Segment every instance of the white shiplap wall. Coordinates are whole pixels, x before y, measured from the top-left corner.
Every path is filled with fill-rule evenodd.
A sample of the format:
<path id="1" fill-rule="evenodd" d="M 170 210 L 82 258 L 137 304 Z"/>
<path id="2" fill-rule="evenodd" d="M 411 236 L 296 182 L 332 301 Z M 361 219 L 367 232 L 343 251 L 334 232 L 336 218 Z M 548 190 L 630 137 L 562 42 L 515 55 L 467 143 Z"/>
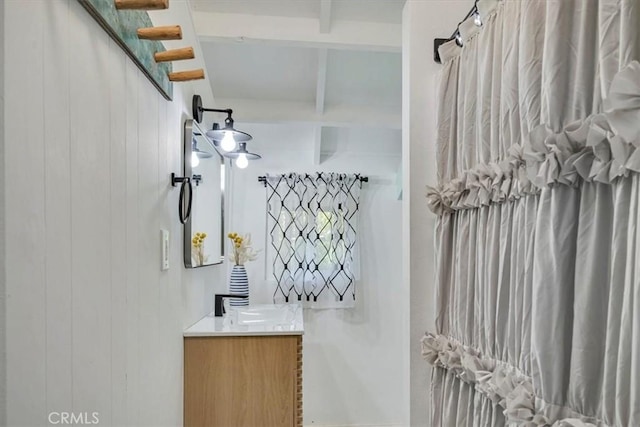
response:
<path id="1" fill-rule="evenodd" d="M 190 84 L 174 85 L 174 102 L 167 102 L 122 51 L 75 0 L 5 0 L 5 143 L 4 151 L 6 255 L 7 425 L 45 426 L 50 411 L 99 412 L 100 426 L 123 425 L 177 426 L 182 424 L 182 330 L 212 309 L 212 295 L 222 283 L 223 267 L 186 271 L 182 266 L 181 227 L 176 215 L 177 191 L 169 186 L 169 173 L 181 171 L 182 122 L 187 118 L 194 87 Z M 160 272 L 160 228 L 171 230 L 171 270 Z"/>
<path id="2" fill-rule="evenodd" d="M 5 300 L 6 296 L 5 256 L 5 243 L 4 208 L 5 204 L 4 185 L 4 173 L 0 172 L 0 427 L 6 425 L 6 307 Z M 4 165 L 4 144 L 5 140 L 4 135 L 4 3 L 0 3 L 0 34 L 3 35 L 0 45 L 0 165 Z"/>

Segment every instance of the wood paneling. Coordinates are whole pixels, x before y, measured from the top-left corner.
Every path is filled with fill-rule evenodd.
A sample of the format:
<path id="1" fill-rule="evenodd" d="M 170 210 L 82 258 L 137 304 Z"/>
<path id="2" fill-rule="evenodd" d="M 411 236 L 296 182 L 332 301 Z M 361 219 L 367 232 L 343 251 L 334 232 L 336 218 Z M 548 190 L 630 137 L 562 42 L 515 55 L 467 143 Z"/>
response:
<path id="1" fill-rule="evenodd" d="M 300 425 L 297 420 L 298 395 L 297 391 L 301 383 L 299 348 L 300 336 L 265 336 L 261 337 L 199 337 L 185 338 L 185 365 L 184 378 L 185 384 L 184 423 L 185 427 L 259 427 L 268 426 L 272 427 Z"/>
<path id="2" fill-rule="evenodd" d="M 138 225 L 138 250 L 140 254 L 153 253 L 156 257 L 138 257 L 138 277 L 137 286 L 141 295 L 145 299 L 143 304 L 139 304 L 138 320 L 140 330 L 143 335 L 146 345 L 139 348 L 139 378 L 141 390 L 145 390 L 144 404 L 140 405 L 140 421 L 152 425 L 159 425 L 163 424 L 156 406 L 150 403 L 159 400 L 160 386 L 163 376 L 158 374 L 162 369 L 162 357 L 158 357 L 162 331 L 160 326 L 159 303 L 159 283 L 160 271 L 157 255 L 159 253 L 160 227 L 157 215 L 158 203 L 158 153 L 159 149 L 158 130 L 158 104 L 160 100 L 154 87 L 147 84 L 139 84 L 138 89 L 138 98 L 145 101 L 138 104 L 139 125 L 138 130 L 138 199 L 139 206 Z M 151 122 L 154 126 L 148 126 Z"/>
<path id="3" fill-rule="evenodd" d="M 112 425 L 117 426 L 127 425 L 127 332 L 127 284 L 126 199 L 126 108 L 121 108 L 126 102 L 126 60 L 118 45 L 111 43 L 109 51 L 109 95 L 110 123 L 109 137 L 111 174 L 110 179 L 110 221 L 111 233 L 110 237 L 111 283 L 111 312 L 122 314 L 111 317 L 112 340 L 111 345 L 111 375 Z"/>
<path id="4" fill-rule="evenodd" d="M 74 60 L 69 68 L 70 160 L 71 227 L 72 321 L 73 332 L 71 357 L 73 362 L 73 410 L 80 412 L 99 412 L 103 423 L 110 424 L 111 414 L 111 375 L 104 374 L 111 371 L 111 293 L 109 252 L 110 244 L 110 200 L 109 169 L 110 147 L 108 142 L 110 123 L 109 96 L 108 85 L 97 85 L 96 79 L 107 78 L 110 39 L 104 31 L 94 34 L 87 14 L 70 13 L 70 28 L 75 28 L 70 39 L 70 49 L 76 56 L 79 52 L 85 59 L 81 61 Z M 81 6 L 75 2 L 69 2 L 70 10 L 82 11 Z M 52 186 L 51 191 L 56 193 L 56 187 Z"/>
<path id="5" fill-rule="evenodd" d="M 0 425 L 7 425 L 6 420 L 6 320 L 0 323 Z M 6 319 L 6 290 L 4 277 L 6 277 L 5 262 L 5 217 L 3 213 L 0 217 L 0 279 L 0 299 L 0 318 Z M 5 67 L 4 56 L 4 43 L 0 43 L 0 136 L 4 134 L 4 101 L 5 97 L 4 90 L 4 71 Z M 3 173 L 0 173 L 0 212 L 5 212 L 5 178 Z M 3 135 L 0 139 L 0 164 L 4 165 L 4 159 L 5 139 Z M 0 34 L 4 34 L 5 25 L 4 20 L 4 7 L 0 7 Z"/>
<path id="6" fill-rule="evenodd" d="M 4 13 L 5 37 L 9 42 L 4 58 L 5 84 L 3 102 L 6 106 L 2 171 L 5 200 L 0 217 L 5 221 L 6 267 L 6 380 L 0 386 L 0 401 L 6 384 L 6 424 L 13 426 L 47 426 L 49 411 L 99 412 L 100 425 L 128 426 L 153 425 L 176 426 L 182 424 L 182 331 L 184 318 L 198 318 L 209 312 L 217 278 L 212 269 L 186 273 L 182 267 L 181 226 L 175 213 L 178 193 L 169 186 L 169 173 L 180 170 L 182 122 L 187 116 L 194 84 L 185 82 L 174 93 L 174 102 L 166 101 L 115 43 L 76 0 L 5 1 L 0 9 Z M 171 231 L 170 271 L 160 272 L 160 228 Z M 183 295 L 199 294 L 183 303 Z M 0 424 L 5 413 L 0 402 Z"/>
<path id="7" fill-rule="evenodd" d="M 5 62 L 5 81 L 10 83 L 5 86 L 5 102 L 8 107 L 5 112 L 5 160 L 2 172 L 7 180 L 5 198 L 6 251 L 7 331 L 7 425 L 43 425 L 42 413 L 34 413 L 33 406 L 43 411 L 46 407 L 46 362 L 47 354 L 46 335 L 46 289 L 45 285 L 47 248 L 43 241 L 46 237 L 45 197 L 45 137 L 43 124 L 44 112 L 43 94 L 44 90 L 44 49 L 43 34 L 44 8 L 34 10 L 22 2 L 4 2 L 6 27 L 3 42 L 10 39 L 12 43 L 6 43 Z M 28 52 L 31 60 L 24 64 L 23 52 Z M 20 7 L 8 7 L 8 3 L 21 3 Z M 7 66 L 17 62 L 25 65 L 21 67 Z M 20 34 L 19 38 L 6 37 L 10 34 Z M 21 363 L 12 363 L 18 358 Z"/>
<path id="8" fill-rule="evenodd" d="M 70 297 L 72 289 L 71 250 L 71 191 L 69 110 L 70 98 L 68 87 L 58 82 L 68 80 L 70 57 L 69 17 L 65 10 L 50 2 L 46 6 L 43 32 L 48 35 L 43 38 L 44 115 L 43 127 L 46 131 L 46 140 L 56 143 L 44 143 L 45 163 L 45 221 L 46 225 L 44 242 L 46 246 L 46 309 L 47 317 L 46 356 L 47 411 L 54 411 L 58 408 L 72 406 L 72 361 L 68 353 L 73 339 L 71 326 L 72 312 L 72 302 Z"/>
<path id="9" fill-rule="evenodd" d="M 138 219 L 139 215 L 138 186 L 138 130 L 139 124 L 138 113 L 139 107 L 138 86 L 144 83 L 139 78 L 139 72 L 135 64 L 130 61 L 126 61 L 125 77 L 126 87 L 126 98 L 124 109 L 126 113 L 125 128 L 125 152 L 126 156 L 125 171 L 127 180 L 125 188 L 126 196 L 125 205 L 125 232 L 127 265 L 126 266 L 126 284 L 127 306 L 125 316 L 127 320 L 127 327 L 125 331 L 127 355 L 127 404 L 126 415 L 129 423 L 134 424 L 139 422 L 139 402 L 141 394 L 139 381 L 140 373 L 139 344 L 142 340 L 140 336 L 139 317 L 140 293 L 138 272 L 139 266 L 139 234 Z"/>

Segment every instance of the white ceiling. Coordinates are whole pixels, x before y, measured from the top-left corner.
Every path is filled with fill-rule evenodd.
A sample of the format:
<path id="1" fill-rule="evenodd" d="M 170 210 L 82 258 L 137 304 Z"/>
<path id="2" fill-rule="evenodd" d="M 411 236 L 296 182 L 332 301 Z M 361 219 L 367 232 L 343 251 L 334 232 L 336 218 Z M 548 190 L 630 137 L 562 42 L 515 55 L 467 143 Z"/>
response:
<path id="1" fill-rule="evenodd" d="M 193 11 L 220 13 L 297 17 L 316 18 L 320 16 L 321 0 L 190 0 Z M 340 20 L 364 21 L 401 24 L 401 15 L 405 0 L 332 0 L 331 12 L 333 19 Z"/>
<path id="2" fill-rule="evenodd" d="M 316 136 L 315 150 L 320 152 L 358 149 L 380 151 L 381 156 L 389 153 L 389 144 L 395 145 L 400 155 L 401 92 L 401 21 L 404 0 L 191 0 L 193 19 L 202 47 L 208 77 L 211 84 L 217 108 L 233 108 L 236 124 L 270 124 L 285 126 L 306 126 L 313 129 Z M 389 129 L 383 132 L 351 131 L 351 135 L 365 135 L 371 144 L 362 146 L 337 136 L 346 134 L 338 129 Z"/>
<path id="3" fill-rule="evenodd" d="M 372 22 L 401 24 L 402 11 L 405 1 L 393 0 L 333 0 L 332 13 L 338 20 L 368 21 Z"/>
<path id="4" fill-rule="evenodd" d="M 216 98 L 234 98 L 315 102 L 317 63 L 317 53 L 314 49 L 254 44 L 209 43 L 202 43 L 208 73 Z"/>
<path id="5" fill-rule="evenodd" d="M 319 2 L 315 0 L 215 0 L 191 0 L 192 10 L 199 11 L 221 13 L 234 13 L 256 15 L 283 16 L 299 17 L 299 16 L 311 18 L 318 16 L 319 10 Z"/>
<path id="6" fill-rule="evenodd" d="M 401 93 L 402 89 L 401 72 L 401 55 L 397 53 L 330 50 L 328 54 L 325 96 L 325 104 L 327 108 L 334 105 L 376 106 L 381 110 L 391 112 L 399 112 L 401 108 Z"/>

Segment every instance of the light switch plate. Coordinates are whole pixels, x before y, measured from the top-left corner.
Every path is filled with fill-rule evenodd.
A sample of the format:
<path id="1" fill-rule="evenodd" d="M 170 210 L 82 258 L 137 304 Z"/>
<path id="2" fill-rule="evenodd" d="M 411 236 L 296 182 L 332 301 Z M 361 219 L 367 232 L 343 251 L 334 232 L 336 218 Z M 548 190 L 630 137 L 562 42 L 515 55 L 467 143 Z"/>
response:
<path id="1" fill-rule="evenodd" d="M 162 255 L 161 264 L 161 270 L 164 271 L 169 269 L 169 231 L 162 229 L 161 232 L 161 251 Z"/>

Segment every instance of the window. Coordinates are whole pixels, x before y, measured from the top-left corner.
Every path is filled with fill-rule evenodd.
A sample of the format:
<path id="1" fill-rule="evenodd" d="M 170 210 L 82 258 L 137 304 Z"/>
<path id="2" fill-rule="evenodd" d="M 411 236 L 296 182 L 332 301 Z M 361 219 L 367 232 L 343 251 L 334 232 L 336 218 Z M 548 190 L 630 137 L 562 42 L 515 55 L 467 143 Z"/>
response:
<path id="1" fill-rule="evenodd" d="M 353 306 L 355 300 L 356 260 L 357 243 L 356 236 L 357 216 L 361 183 L 358 175 L 330 174 L 318 174 L 313 176 L 302 174 L 289 174 L 266 178 L 268 207 L 267 218 L 267 231 L 270 243 L 267 252 L 267 261 L 270 265 L 269 275 L 275 283 L 274 302 L 303 302 L 306 306 L 321 307 L 341 307 Z"/>

